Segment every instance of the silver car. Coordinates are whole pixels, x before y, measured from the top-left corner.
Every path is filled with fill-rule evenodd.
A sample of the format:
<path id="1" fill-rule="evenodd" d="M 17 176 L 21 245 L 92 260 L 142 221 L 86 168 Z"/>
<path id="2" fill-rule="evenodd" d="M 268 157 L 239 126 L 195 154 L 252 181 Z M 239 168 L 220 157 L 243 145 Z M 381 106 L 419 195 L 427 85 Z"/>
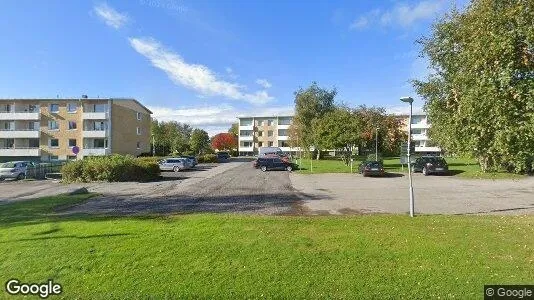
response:
<path id="1" fill-rule="evenodd" d="M 185 159 L 181 158 L 167 158 L 160 161 L 159 166 L 160 170 L 163 171 L 171 171 L 178 172 L 184 170 L 188 168 L 188 164 L 187 164 Z"/>
<path id="2" fill-rule="evenodd" d="M 13 162 L 0 163 L 0 180 L 3 180 L 7 178 L 11 178 L 19 180 L 24 179 L 26 175 L 28 167 L 32 167 L 34 166 L 33 162 L 25 161 L 11 161 Z"/>

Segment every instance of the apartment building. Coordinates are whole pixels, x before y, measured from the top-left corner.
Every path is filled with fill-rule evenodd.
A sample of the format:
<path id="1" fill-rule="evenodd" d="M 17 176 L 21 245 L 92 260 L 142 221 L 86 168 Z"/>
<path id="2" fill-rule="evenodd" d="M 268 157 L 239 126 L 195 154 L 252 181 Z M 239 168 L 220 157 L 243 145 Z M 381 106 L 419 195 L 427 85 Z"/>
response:
<path id="1" fill-rule="evenodd" d="M 239 144 L 238 148 L 239 154 L 244 156 L 257 154 L 260 147 L 280 147 L 283 152 L 295 152 L 299 149 L 290 147 L 288 140 L 289 140 L 288 131 L 289 127 L 292 123 L 293 116 L 266 116 L 264 117 L 243 117 L 239 118 Z"/>
<path id="2" fill-rule="evenodd" d="M 412 113 L 411 136 L 412 142 L 415 147 L 415 152 L 418 154 L 433 154 L 440 153 L 441 149 L 435 146 L 427 134 L 431 124 L 427 117 L 426 113 L 421 111 Z M 408 131 L 409 117 L 408 115 L 399 115 L 403 122 L 404 129 L 406 132 Z"/>
<path id="3" fill-rule="evenodd" d="M 151 111 L 134 99 L 122 98 L 89 98 L 85 96 L 81 98 L 47 99 L 0 99 L 0 160 L 25 160 L 42 161 L 65 160 L 97 155 L 108 155 L 113 153 L 137 155 L 150 151 L 150 139 Z M 75 154 L 75 148 L 80 151 Z"/>

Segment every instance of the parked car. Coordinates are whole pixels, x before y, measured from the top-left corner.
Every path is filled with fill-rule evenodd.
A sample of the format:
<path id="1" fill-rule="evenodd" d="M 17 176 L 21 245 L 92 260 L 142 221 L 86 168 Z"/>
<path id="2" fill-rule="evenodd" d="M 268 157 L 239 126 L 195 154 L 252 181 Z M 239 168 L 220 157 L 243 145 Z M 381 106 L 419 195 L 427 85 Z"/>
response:
<path id="1" fill-rule="evenodd" d="M 187 165 L 186 160 L 183 158 L 167 158 L 160 161 L 159 166 L 159 167 L 161 171 L 171 171 L 178 172 L 184 170 L 188 168 Z"/>
<path id="2" fill-rule="evenodd" d="M 426 176 L 432 174 L 444 174 L 448 173 L 448 165 L 443 157 L 435 156 L 424 156 L 417 158 L 413 164 L 413 172 L 422 172 Z"/>
<path id="3" fill-rule="evenodd" d="M 292 171 L 292 170 L 297 168 L 297 165 L 293 163 L 286 160 L 282 160 L 281 158 L 277 157 L 261 157 L 257 159 L 257 167 L 258 167 L 264 172 L 268 170 L 283 170 Z"/>
<path id="4" fill-rule="evenodd" d="M 364 177 L 371 176 L 384 176 L 385 174 L 384 168 L 382 163 L 378 161 L 365 161 L 360 164 L 359 169 L 359 173 L 363 175 Z"/>
<path id="5" fill-rule="evenodd" d="M 187 158 L 191 159 L 193 163 L 193 167 L 195 167 L 198 163 L 198 159 L 194 156 L 184 156 Z"/>
<path id="6" fill-rule="evenodd" d="M 277 147 L 260 147 L 258 156 L 261 157 L 268 156 L 266 155 L 272 154 L 279 155 L 283 155 L 281 148 Z"/>
<path id="7" fill-rule="evenodd" d="M 186 167 L 187 169 L 192 168 L 195 166 L 194 160 L 188 157 L 179 157 L 179 159 L 183 159 L 185 162 Z"/>
<path id="8" fill-rule="evenodd" d="M 223 159 L 225 160 L 230 158 L 230 156 L 228 152 L 218 152 L 217 155 L 217 159 Z"/>
<path id="9" fill-rule="evenodd" d="M 0 180 L 3 180 L 7 178 L 13 178 L 18 180 L 25 179 L 27 172 L 28 167 L 35 167 L 35 163 L 28 161 L 11 161 L 13 162 L 8 162 L 0 164 Z"/>

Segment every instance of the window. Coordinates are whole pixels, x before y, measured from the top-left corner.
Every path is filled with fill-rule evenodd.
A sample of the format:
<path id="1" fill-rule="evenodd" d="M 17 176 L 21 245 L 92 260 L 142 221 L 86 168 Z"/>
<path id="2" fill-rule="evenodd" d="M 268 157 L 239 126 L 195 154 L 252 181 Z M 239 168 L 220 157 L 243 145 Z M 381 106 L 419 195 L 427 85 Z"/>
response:
<path id="1" fill-rule="evenodd" d="M 273 124 L 273 120 L 269 119 L 271 120 L 268 120 L 268 126 L 272 126 Z"/>
<path id="2" fill-rule="evenodd" d="M 73 130 L 77 129 L 77 125 L 76 121 L 69 121 L 68 124 L 68 128 L 69 130 Z"/>
<path id="3" fill-rule="evenodd" d="M 285 136 L 289 135 L 287 133 L 287 129 L 279 129 L 278 132 L 278 136 Z"/>
<path id="4" fill-rule="evenodd" d="M 39 122 L 29 122 L 28 125 L 28 129 L 31 130 L 39 130 L 40 125 Z"/>
<path id="5" fill-rule="evenodd" d="M 141 135 L 141 132 L 140 127 L 138 127 L 136 128 L 137 134 L 137 135 Z"/>
<path id="6" fill-rule="evenodd" d="M 263 146 L 263 142 L 258 142 L 258 147 L 262 147 Z"/>
<path id="7" fill-rule="evenodd" d="M 59 159 L 57 155 L 51 155 L 50 158 L 50 160 L 55 161 L 57 161 Z"/>
<path id="8" fill-rule="evenodd" d="M 67 108 L 68 113 L 75 113 L 77 110 L 77 104 L 75 103 L 68 103 Z"/>
<path id="9" fill-rule="evenodd" d="M 106 143 L 107 144 L 105 139 L 94 139 L 94 140 L 93 144 L 94 148 L 105 148 L 107 147 Z"/>
<path id="10" fill-rule="evenodd" d="M 75 139 L 69 139 L 69 147 L 73 147 L 77 145 L 77 140 Z"/>
<path id="11" fill-rule="evenodd" d="M 140 112 L 135 113 L 137 114 L 137 120 L 141 120 L 142 115 L 141 114 Z"/>
<path id="12" fill-rule="evenodd" d="M 50 113 L 58 113 L 59 111 L 59 104 L 50 104 L 50 109 L 49 107 Z"/>
<path id="13" fill-rule="evenodd" d="M 263 120 L 258 120 L 258 126 L 263 126 Z"/>
<path id="14" fill-rule="evenodd" d="M 57 121 L 49 121 L 48 124 L 48 129 L 51 130 L 59 130 L 59 125 Z"/>
<path id="15" fill-rule="evenodd" d="M 66 157 L 68 158 L 66 159 L 71 160 L 76 160 L 76 156 L 70 155 Z"/>
<path id="16" fill-rule="evenodd" d="M 287 141 L 278 141 L 279 148 L 280 147 L 289 147 L 289 143 L 288 145 Z"/>
<path id="17" fill-rule="evenodd" d="M 136 144 L 136 148 L 138 149 L 142 148 L 140 146 L 140 142 L 137 142 Z"/>
<path id="18" fill-rule="evenodd" d="M 100 131 L 104 131 L 106 128 L 106 123 L 103 121 L 97 121 L 93 123 L 93 128 L 92 130 Z"/>
<path id="19" fill-rule="evenodd" d="M 268 146 L 271 147 L 273 146 L 273 142 L 271 140 L 269 143 L 268 141 Z"/>
<path id="20" fill-rule="evenodd" d="M 273 136 L 273 132 L 274 131 L 270 130 L 268 132 L 268 137 L 272 137 Z"/>
<path id="21" fill-rule="evenodd" d="M 291 118 L 279 118 L 278 123 L 280 125 L 291 125 Z"/>
<path id="22" fill-rule="evenodd" d="M 28 106 L 29 112 L 36 112 L 37 110 L 37 106 L 35 105 L 30 105 Z"/>
<path id="23" fill-rule="evenodd" d="M 49 147 L 52 148 L 58 148 L 59 146 L 59 140 L 57 139 L 50 139 L 49 142 Z"/>
<path id="24" fill-rule="evenodd" d="M 253 147 L 252 142 L 243 142 L 243 147 L 252 147 L 252 145 Z"/>
<path id="25" fill-rule="evenodd" d="M 258 131 L 258 137 L 262 137 L 263 135 L 263 131 Z"/>
<path id="26" fill-rule="evenodd" d="M 40 142 L 39 138 L 30 138 L 32 139 L 28 139 L 28 144 L 29 148 L 39 148 L 40 144 Z"/>

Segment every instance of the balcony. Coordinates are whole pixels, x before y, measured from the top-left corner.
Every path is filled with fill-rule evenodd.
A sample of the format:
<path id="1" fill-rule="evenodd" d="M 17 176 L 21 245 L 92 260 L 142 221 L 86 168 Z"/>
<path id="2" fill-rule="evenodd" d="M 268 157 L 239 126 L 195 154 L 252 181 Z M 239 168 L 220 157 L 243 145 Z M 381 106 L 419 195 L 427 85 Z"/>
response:
<path id="1" fill-rule="evenodd" d="M 413 129 L 426 129 L 430 128 L 430 124 L 429 124 L 425 122 L 424 123 L 420 123 L 412 124 L 411 127 Z"/>
<path id="2" fill-rule="evenodd" d="M 242 141 L 253 141 L 254 137 L 251 135 L 247 136 L 239 136 L 239 140 Z"/>
<path id="3" fill-rule="evenodd" d="M 108 119 L 108 113 L 106 112 L 84 112 L 83 114 L 83 118 L 86 119 L 101 120 Z"/>
<path id="4" fill-rule="evenodd" d="M 109 155 L 111 151 L 109 150 L 111 149 L 103 148 L 84 148 L 81 150 L 81 154 L 84 156 L 96 156 Z"/>
<path id="5" fill-rule="evenodd" d="M 430 147 L 418 146 L 420 147 L 415 147 L 415 152 L 441 152 L 441 149 L 438 147 Z"/>
<path id="6" fill-rule="evenodd" d="M 424 141 L 429 140 L 428 136 L 425 134 L 412 134 L 412 136 L 411 136 L 413 141 Z"/>
<path id="7" fill-rule="evenodd" d="M 247 147 L 239 146 L 239 147 L 238 151 L 241 152 L 252 152 L 254 151 L 254 147 Z"/>
<path id="8" fill-rule="evenodd" d="M 107 135 L 105 130 L 84 130 L 83 133 L 83 137 L 86 138 L 105 138 Z"/>
<path id="9" fill-rule="evenodd" d="M 276 128 L 281 129 L 289 129 L 290 125 L 278 125 L 278 127 Z"/>
<path id="10" fill-rule="evenodd" d="M 39 138 L 40 136 L 40 132 L 39 130 L 31 129 L 19 129 L 15 130 L 0 130 L 0 138 Z"/>
<path id="11" fill-rule="evenodd" d="M 39 120 L 40 118 L 40 113 L 38 112 L 0 112 L 0 120 Z"/>
<path id="12" fill-rule="evenodd" d="M 254 126 L 252 125 L 240 125 L 239 128 L 239 130 L 250 130 L 250 131 L 254 130 Z"/>
<path id="13" fill-rule="evenodd" d="M 277 139 L 281 141 L 285 141 L 289 140 L 289 136 L 278 136 Z"/>
<path id="14" fill-rule="evenodd" d="M 36 147 L 18 147 L 16 148 L 0 148 L 0 156 L 40 156 L 41 152 L 40 148 Z"/>

